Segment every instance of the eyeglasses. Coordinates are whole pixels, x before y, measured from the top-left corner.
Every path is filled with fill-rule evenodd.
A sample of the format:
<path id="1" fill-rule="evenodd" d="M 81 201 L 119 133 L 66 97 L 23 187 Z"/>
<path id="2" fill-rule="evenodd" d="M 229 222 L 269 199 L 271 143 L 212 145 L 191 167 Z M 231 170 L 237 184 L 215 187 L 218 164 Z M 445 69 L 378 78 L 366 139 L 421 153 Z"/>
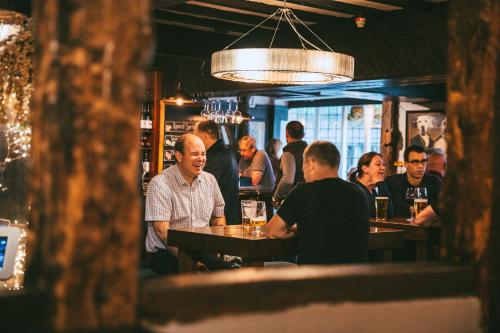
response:
<path id="1" fill-rule="evenodd" d="M 406 162 L 409 163 L 413 165 L 417 165 L 420 164 L 425 165 L 428 161 L 428 159 L 424 159 L 420 160 L 411 160 Z"/>

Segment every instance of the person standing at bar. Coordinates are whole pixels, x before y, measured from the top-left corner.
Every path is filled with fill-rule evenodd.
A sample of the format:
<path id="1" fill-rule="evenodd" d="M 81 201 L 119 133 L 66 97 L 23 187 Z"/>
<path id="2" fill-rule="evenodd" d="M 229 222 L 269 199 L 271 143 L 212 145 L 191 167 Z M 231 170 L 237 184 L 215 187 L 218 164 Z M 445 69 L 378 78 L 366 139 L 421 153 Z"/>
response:
<path id="1" fill-rule="evenodd" d="M 283 153 L 280 160 L 280 167 L 277 179 L 277 185 L 273 197 L 273 202 L 279 203 L 296 184 L 300 182 L 304 182 L 304 177 L 302 169 L 303 159 L 303 154 L 308 144 L 303 139 L 305 134 L 304 131 L 304 126 L 298 121 L 289 121 L 286 126 L 286 138 L 287 144 L 283 149 Z"/>
<path id="2" fill-rule="evenodd" d="M 173 166 L 166 169 L 152 179 L 148 186 L 146 199 L 145 220 L 148 224 L 148 228 L 145 242 L 146 250 L 150 255 L 150 264 L 154 272 L 161 275 L 179 272 L 177 260 L 178 249 L 167 245 L 167 235 L 170 227 L 202 227 L 210 225 L 225 225 L 224 210 L 224 201 L 218 185 L 213 175 L 202 171 L 206 161 L 206 152 L 205 147 L 201 139 L 193 134 L 184 134 L 176 142 L 174 148 L 177 163 Z M 204 264 L 211 270 L 230 268 L 230 264 L 218 259 L 215 255 L 207 253 L 192 253 L 193 257 Z"/>
<path id="3" fill-rule="evenodd" d="M 387 217 L 392 217 L 393 212 L 391 196 L 385 183 L 383 183 L 385 170 L 384 161 L 383 163 L 382 155 L 376 152 L 369 152 L 362 155 L 358 161 L 356 171 L 351 174 L 350 181 L 355 183 L 360 186 L 365 193 L 367 197 L 370 213 L 370 217 L 376 217 L 375 200 L 376 196 L 383 197 L 388 197 Z"/>
<path id="4" fill-rule="evenodd" d="M 437 199 L 443 182 L 437 177 L 425 173 L 428 160 L 424 147 L 413 145 L 407 147 L 404 152 L 405 167 L 407 171 L 403 174 L 397 174 L 389 176 L 384 180 L 391 195 L 393 206 L 393 210 L 394 216 L 401 217 L 411 217 L 410 206 L 413 204 L 407 200 L 406 195 L 407 188 L 415 188 L 417 187 L 426 188 L 427 194 L 428 204 L 432 204 Z"/>
<path id="5" fill-rule="evenodd" d="M 256 140 L 251 136 L 243 136 L 239 142 L 239 147 L 241 158 L 239 164 L 240 177 L 251 178 L 251 186 L 259 186 L 263 189 L 274 189 L 275 183 L 275 178 L 270 160 L 265 151 L 259 150 L 256 149 Z"/>
<path id="6" fill-rule="evenodd" d="M 358 185 L 343 180 L 338 177 L 338 169 L 340 161 L 340 153 L 333 143 L 326 141 L 316 141 L 307 147 L 304 153 L 303 170 L 306 183 L 300 183 L 290 191 L 275 215 L 263 228 L 263 232 L 270 237 L 281 238 L 288 237 L 296 224 L 298 245 L 297 264 L 326 264 L 362 262 L 367 260 L 369 228 L 368 221 L 369 216 L 368 205 L 365 195 Z"/>
<path id="7" fill-rule="evenodd" d="M 266 145 L 266 149 L 265 150 L 271 162 L 271 163 L 276 180 L 277 179 L 279 167 L 280 167 L 280 157 L 278 156 L 278 152 L 281 148 L 282 144 L 280 140 L 275 138 L 271 138 Z"/>
<path id="8" fill-rule="evenodd" d="M 207 151 L 207 160 L 203 170 L 213 175 L 217 181 L 225 202 L 224 213 L 227 224 L 240 224 L 239 205 L 238 169 L 235 157 L 228 147 L 225 146 L 220 138 L 219 129 L 218 124 L 211 120 L 206 120 L 197 123 L 195 133 L 203 142 Z"/>

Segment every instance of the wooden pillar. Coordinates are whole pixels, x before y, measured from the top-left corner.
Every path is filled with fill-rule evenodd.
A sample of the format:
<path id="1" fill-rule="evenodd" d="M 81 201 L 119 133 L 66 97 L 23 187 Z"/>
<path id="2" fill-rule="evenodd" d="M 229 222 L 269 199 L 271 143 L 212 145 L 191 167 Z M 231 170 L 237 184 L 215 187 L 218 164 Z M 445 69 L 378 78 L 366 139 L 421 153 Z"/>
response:
<path id="1" fill-rule="evenodd" d="M 457 0 L 450 3 L 449 14 L 449 33 L 448 66 L 449 70 L 447 115 L 448 119 L 448 172 L 445 182 L 442 202 L 444 210 L 444 254 L 453 261 L 462 262 L 473 262 L 478 269 L 479 292 L 482 303 L 484 332 L 500 332 L 500 326 L 500 239 L 500 147 L 500 55 L 500 2 L 496 0 L 478 0 L 472 5 L 468 0 Z"/>
<path id="2" fill-rule="evenodd" d="M 138 181 L 139 149 L 139 101 L 143 100 L 144 84 L 144 69 L 150 55 L 151 31 L 149 16 L 149 1 L 125 0 L 115 1 L 37 0 L 33 3 L 35 30 L 35 79 L 33 153 L 32 227 L 34 234 L 30 248 L 32 255 L 26 286 L 43 290 L 49 299 L 43 307 L 48 308 L 47 326 L 50 331 L 87 331 L 104 332 L 113 329 L 123 332 L 133 330 L 136 320 L 140 218 Z"/>
<path id="3" fill-rule="evenodd" d="M 389 97 L 384 99 L 382 106 L 382 115 L 381 138 L 381 149 L 380 149 L 386 168 L 386 177 L 393 174 L 397 173 L 397 167 L 395 164 L 398 160 L 399 150 L 401 150 L 402 144 L 402 136 L 399 127 L 399 97 Z"/>

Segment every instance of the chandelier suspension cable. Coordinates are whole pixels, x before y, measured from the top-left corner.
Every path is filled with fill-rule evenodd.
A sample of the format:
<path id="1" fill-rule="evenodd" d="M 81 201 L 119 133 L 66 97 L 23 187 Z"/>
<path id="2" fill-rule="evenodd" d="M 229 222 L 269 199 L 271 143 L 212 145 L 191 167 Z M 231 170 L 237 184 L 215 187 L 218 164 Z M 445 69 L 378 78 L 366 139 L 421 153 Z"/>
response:
<path id="1" fill-rule="evenodd" d="M 262 21 L 257 25 L 238 38 L 224 48 L 223 50 L 226 50 L 237 42 L 245 37 L 257 28 L 266 22 L 270 19 L 278 14 L 281 10 L 281 8 L 280 8 L 277 10 L 272 14 L 268 17 Z"/>
<path id="2" fill-rule="evenodd" d="M 319 48 L 310 42 L 305 38 L 301 35 L 297 29 L 289 16 L 290 9 L 284 9 L 285 13 L 285 17 L 287 20 L 292 29 L 298 37 L 303 49 L 307 49 L 303 42 L 305 41 L 307 43 L 311 46 L 318 50 L 320 50 L 320 48 Z"/>
<path id="3" fill-rule="evenodd" d="M 285 12 L 281 11 L 281 14 L 278 22 L 275 28 L 272 38 L 270 42 L 269 48 L 271 48 L 276 35 L 280 24 L 282 20 L 284 13 Z"/>
<path id="4" fill-rule="evenodd" d="M 295 20 L 296 19 L 298 21 L 313 35 L 327 47 L 331 52 L 336 52 L 324 41 L 301 20 L 300 20 L 299 16 L 298 18 L 292 10 L 291 12 Z M 318 47 L 317 49 L 319 49 Z"/>
<path id="5" fill-rule="evenodd" d="M 331 47 L 307 26 L 287 5 L 286 0 L 281 7 L 254 27 L 231 43 L 222 50 L 213 53 L 211 60 L 211 75 L 217 78 L 234 81 L 253 83 L 298 85 L 296 84 L 319 84 L 343 82 L 352 80 L 354 76 L 354 58 L 346 54 L 334 52 Z M 278 20 L 268 47 L 232 48 L 234 44 L 238 42 L 270 19 Z M 280 47 L 272 48 L 277 37 L 282 22 L 286 21 L 297 38 L 301 47 L 292 48 Z M 320 43 L 316 41 L 311 42 L 300 32 L 307 34 L 306 30 L 299 32 L 300 25 L 304 26 Z"/>

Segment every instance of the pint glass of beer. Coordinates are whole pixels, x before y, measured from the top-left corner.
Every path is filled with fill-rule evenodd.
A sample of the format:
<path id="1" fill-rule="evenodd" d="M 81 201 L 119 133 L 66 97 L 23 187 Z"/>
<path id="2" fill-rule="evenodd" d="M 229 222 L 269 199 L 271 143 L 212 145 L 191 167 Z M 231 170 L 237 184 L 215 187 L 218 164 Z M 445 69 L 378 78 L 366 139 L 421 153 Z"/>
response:
<path id="1" fill-rule="evenodd" d="M 428 199 L 424 198 L 417 198 L 415 199 L 414 200 L 414 210 L 415 218 L 428 204 Z"/>
<path id="2" fill-rule="evenodd" d="M 241 200 L 241 204 L 242 222 L 243 227 L 250 227 L 251 223 L 251 218 L 255 216 L 257 207 L 257 201 L 253 200 Z"/>
<path id="3" fill-rule="evenodd" d="M 247 231 L 258 232 L 260 231 L 260 227 L 266 224 L 267 221 L 265 201 L 245 200 L 241 200 L 242 216 L 242 225 Z"/>
<path id="4" fill-rule="evenodd" d="M 389 197 L 376 197 L 375 199 L 376 219 L 378 221 L 385 221 L 387 216 L 388 198 Z"/>

